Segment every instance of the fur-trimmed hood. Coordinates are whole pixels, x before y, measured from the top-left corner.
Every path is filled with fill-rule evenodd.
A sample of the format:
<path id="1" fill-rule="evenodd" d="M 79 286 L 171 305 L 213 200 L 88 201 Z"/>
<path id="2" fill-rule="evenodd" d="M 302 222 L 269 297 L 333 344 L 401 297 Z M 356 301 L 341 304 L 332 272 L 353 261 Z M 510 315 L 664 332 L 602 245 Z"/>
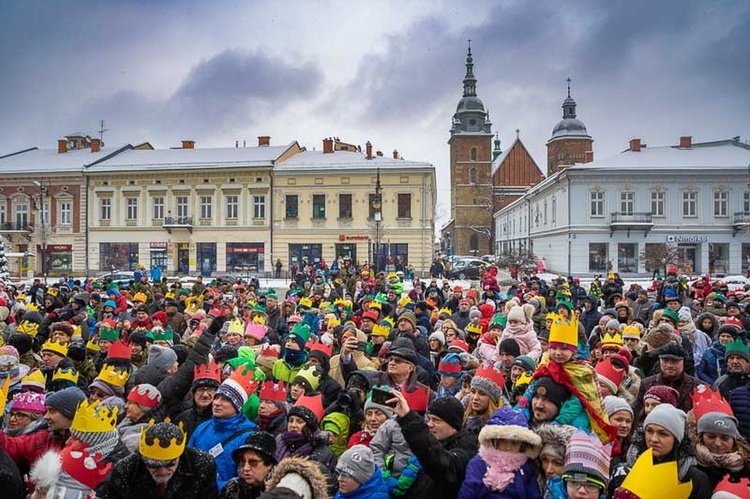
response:
<path id="1" fill-rule="evenodd" d="M 576 428 L 568 425 L 562 425 L 542 424 L 536 428 L 536 433 L 542 440 L 540 454 L 547 454 L 564 461 L 566 447 L 570 439 Z"/>
<path id="2" fill-rule="evenodd" d="M 532 459 L 537 457 L 541 449 L 542 443 L 541 437 L 529 429 L 516 425 L 495 425 L 487 424 L 481 430 L 478 438 L 481 446 L 488 446 L 490 441 L 494 439 L 502 439 L 520 442 L 527 444 L 527 450 L 523 453 Z"/>
<path id="3" fill-rule="evenodd" d="M 274 468 L 270 478 L 266 482 L 266 490 L 270 490 L 276 487 L 285 475 L 290 474 L 295 474 L 300 476 L 306 481 L 313 493 L 312 497 L 303 496 L 304 499 L 329 499 L 326 478 L 320 468 L 320 464 L 312 460 L 294 457 L 289 457 L 284 459 Z M 301 491 L 295 491 L 301 494 Z"/>

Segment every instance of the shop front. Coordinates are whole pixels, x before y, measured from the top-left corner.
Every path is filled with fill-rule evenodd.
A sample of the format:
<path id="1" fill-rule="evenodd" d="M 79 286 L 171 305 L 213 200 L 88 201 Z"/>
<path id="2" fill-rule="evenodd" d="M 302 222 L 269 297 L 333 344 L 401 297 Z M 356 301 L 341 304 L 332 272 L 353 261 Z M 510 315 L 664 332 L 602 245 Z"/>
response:
<path id="1" fill-rule="evenodd" d="M 188 274 L 190 265 L 189 254 L 189 243 L 177 243 L 177 269 L 178 273 L 183 274 Z"/>
<path id="2" fill-rule="evenodd" d="M 37 246 L 37 254 L 44 254 L 45 262 L 44 270 L 47 276 L 56 277 L 70 274 L 73 269 L 72 263 L 73 259 L 72 245 L 60 244 L 46 244 L 46 251 L 42 251 L 41 246 Z"/>
<path id="3" fill-rule="evenodd" d="M 303 262 L 306 263 L 318 264 L 322 258 L 322 244 L 289 244 L 289 254 L 290 270 L 294 264 L 299 268 L 303 267 Z"/>
<path id="4" fill-rule="evenodd" d="M 226 243 L 226 270 L 230 272 L 264 272 L 264 254 L 265 248 L 264 243 Z"/>
<path id="5" fill-rule="evenodd" d="M 160 267 L 163 272 L 167 269 L 168 263 L 168 257 L 167 253 L 168 247 L 168 242 L 149 242 L 150 256 L 150 268 Z"/>
<path id="6" fill-rule="evenodd" d="M 197 257 L 197 270 L 203 276 L 208 277 L 217 270 L 216 262 L 217 256 L 217 243 L 207 243 L 196 243 Z"/>
<path id="7" fill-rule="evenodd" d="M 125 271 L 135 271 L 139 261 L 139 247 L 138 243 L 100 243 L 99 248 L 99 270 L 109 272 L 116 270 Z"/>

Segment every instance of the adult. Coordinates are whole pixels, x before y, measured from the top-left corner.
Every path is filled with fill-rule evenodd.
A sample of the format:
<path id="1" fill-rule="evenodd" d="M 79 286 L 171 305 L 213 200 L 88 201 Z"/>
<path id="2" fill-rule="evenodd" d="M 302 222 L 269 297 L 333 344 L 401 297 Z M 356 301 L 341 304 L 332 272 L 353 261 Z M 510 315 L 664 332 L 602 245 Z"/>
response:
<path id="1" fill-rule="evenodd" d="M 571 397 L 571 392 L 563 385 L 557 383 L 550 377 L 547 376 L 536 379 L 530 402 L 530 407 L 528 411 L 529 426 L 534 428 L 544 423 L 552 423 L 558 416 L 563 403 Z"/>
<path id="2" fill-rule="evenodd" d="M 693 441 L 694 450 L 699 469 L 708 476 L 712 491 L 726 477 L 735 480 L 747 475 L 749 467 L 745 460 L 750 448 L 740 437 L 737 426 L 737 420 L 731 415 L 712 408 L 710 412 L 701 415 L 697 422 L 697 433 Z"/>
<path id="3" fill-rule="evenodd" d="M 274 436 L 264 431 L 258 431 L 251 434 L 245 439 L 244 443 L 232 452 L 232 457 L 238 469 L 238 476 L 229 480 L 220 493 L 220 499 L 257 499 L 265 490 L 265 482 L 273 468 L 278 462 L 276 458 L 276 442 Z"/>
<path id="4" fill-rule="evenodd" d="M 376 367 L 363 351 L 358 348 L 361 342 L 367 342 L 367 337 L 363 331 L 354 329 L 350 329 L 345 331 L 342 337 L 342 342 L 339 354 L 335 355 L 330 358 L 330 362 L 329 377 L 338 383 L 339 387 L 344 387 L 350 373 L 359 370 L 371 370 Z M 369 309 L 365 314 L 370 313 Z"/>
<path id="5" fill-rule="evenodd" d="M 686 354 L 682 346 L 673 343 L 669 343 L 658 350 L 659 365 L 661 372 L 642 380 L 637 397 L 633 405 L 634 413 L 638 414 L 642 410 L 644 394 L 654 385 L 665 385 L 675 389 L 679 394 L 676 407 L 684 411 L 689 411 L 692 407 L 692 402 L 690 395 L 695 387 L 702 383 L 698 379 L 685 373 L 685 362 Z"/>
<path id="6" fill-rule="evenodd" d="M 719 328 L 716 338 L 708 349 L 703 354 L 702 360 L 696 369 L 696 376 L 702 381 L 713 386 L 720 377 L 727 374 L 726 347 L 729 342 L 734 341 L 737 331 L 734 327 L 725 325 Z"/>
<path id="7" fill-rule="evenodd" d="M 743 339 L 739 338 L 733 341 L 728 342 L 725 348 L 725 356 L 727 373 L 716 380 L 716 385 L 724 398 L 728 399 L 732 391 L 736 388 L 747 385 L 750 380 L 750 350 Z"/>

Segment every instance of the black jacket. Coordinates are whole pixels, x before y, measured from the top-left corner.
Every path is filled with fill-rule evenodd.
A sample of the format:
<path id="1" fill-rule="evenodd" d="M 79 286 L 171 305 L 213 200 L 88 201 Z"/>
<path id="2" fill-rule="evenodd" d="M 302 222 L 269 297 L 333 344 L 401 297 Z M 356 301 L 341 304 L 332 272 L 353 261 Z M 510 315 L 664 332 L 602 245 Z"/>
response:
<path id="1" fill-rule="evenodd" d="M 464 479 L 467 465 L 470 460 L 477 452 L 477 443 L 474 437 L 463 428 L 454 435 L 442 441 L 438 441 L 435 437 L 431 435 L 425 422 L 417 413 L 411 411 L 402 418 L 397 419 L 407 443 L 423 468 L 416 480 L 404 497 L 408 498 L 453 499 L 457 497 L 461 484 Z"/>
<path id="2" fill-rule="evenodd" d="M 18 467 L 6 452 L 0 449 L 0 497 L 11 499 L 22 499 L 26 497 L 25 485 Z"/>
<path id="3" fill-rule="evenodd" d="M 165 494 L 158 494 L 156 485 L 144 464 L 139 454 L 133 454 L 115 464 L 108 478 L 97 487 L 96 492 L 97 498 L 106 499 L 129 499 L 133 498 L 144 499 L 218 499 L 216 464 L 210 455 L 193 448 L 187 447 L 180 458 L 177 470 L 167 484 Z"/>

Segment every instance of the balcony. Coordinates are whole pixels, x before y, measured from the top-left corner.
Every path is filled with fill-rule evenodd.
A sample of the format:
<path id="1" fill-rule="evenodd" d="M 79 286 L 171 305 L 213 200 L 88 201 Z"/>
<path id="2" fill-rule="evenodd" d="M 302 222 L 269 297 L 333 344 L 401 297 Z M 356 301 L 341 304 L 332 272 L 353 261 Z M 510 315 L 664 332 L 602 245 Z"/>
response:
<path id="1" fill-rule="evenodd" d="M 733 237 L 740 231 L 746 230 L 750 228 L 750 212 L 743 212 L 736 212 L 734 213 L 732 225 L 733 229 Z"/>
<path id="2" fill-rule="evenodd" d="M 21 222 L 4 222 L 0 224 L 0 233 L 29 233 L 33 231 L 33 226 L 27 223 Z"/>
<path id="3" fill-rule="evenodd" d="M 610 236 L 611 238 L 615 230 L 627 230 L 627 234 L 629 238 L 631 229 L 640 230 L 644 230 L 644 235 L 647 235 L 654 225 L 652 219 L 652 214 L 649 212 L 612 212 L 610 215 Z"/>
<path id="4" fill-rule="evenodd" d="M 166 229 L 170 234 L 172 229 L 185 229 L 192 233 L 193 226 L 193 222 L 192 217 L 165 217 L 162 227 Z"/>

